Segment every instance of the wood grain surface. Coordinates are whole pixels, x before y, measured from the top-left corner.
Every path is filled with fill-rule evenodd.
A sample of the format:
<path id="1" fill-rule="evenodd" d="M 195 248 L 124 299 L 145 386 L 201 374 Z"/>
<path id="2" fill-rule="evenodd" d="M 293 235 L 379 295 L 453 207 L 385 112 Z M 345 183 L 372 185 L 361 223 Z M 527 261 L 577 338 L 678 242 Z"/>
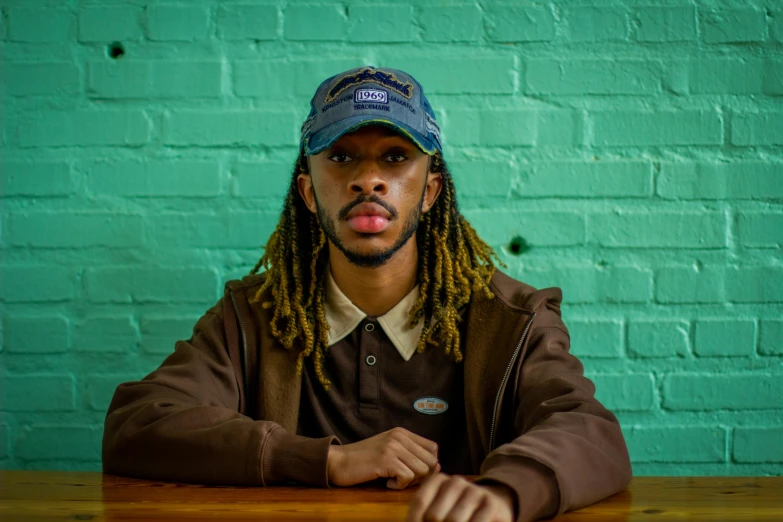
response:
<path id="1" fill-rule="evenodd" d="M 409 502 L 416 490 L 393 491 L 378 487 L 321 489 L 290 487 L 255 488 L 249 487 L 212 487 L 139 480 L 95 473 L 74 472 L 4 471 L 0 475 L 0 520 L 11 522 L 54 520 L 121 520 L 125 522 L 163 520 L 289 521 L 293 520 L 316 521 L 404 521 Z M 783 521 L 783 477 L 638 477 L 627 490 L 594 505 L 557 517 L 557 521 L 634 521 L 705 520 L 728 521 Z"/>

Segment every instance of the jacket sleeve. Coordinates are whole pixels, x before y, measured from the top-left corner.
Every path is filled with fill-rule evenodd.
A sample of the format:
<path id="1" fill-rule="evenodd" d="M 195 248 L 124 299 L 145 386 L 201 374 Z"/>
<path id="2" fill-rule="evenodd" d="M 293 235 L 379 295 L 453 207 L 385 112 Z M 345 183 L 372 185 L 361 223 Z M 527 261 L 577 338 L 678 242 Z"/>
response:
<path id="1" fill-rule="evenodd" d="M 239 413 L 239 387 L 226 347 L 226 339 L 221 300 L 196 323 L 191 340 L 177 342 L 174 351 L 160 367 L 142 380 L 119 385 L 110 404 L 105 421 L 102 452 L 104 472 L 150 479 L 209 484 L 268 485 L 292 480 L 306 484 L 328 486 L 326 463 L 329 445 L 338 441 L 334 438 L 313 439 L 290 434 L 275 422 L 252 419 Z"/>
<path id="2" fill-rule="evenodd" d="M 626 445 L 617 418 L 595 399 L 595 386 L 584 375 L 582 363 L 569 352 L 570 342 L 567 330 L 560 319 L 558 303 L 546 302 L 538 309 L 516 389 L 514 427 L 517 437 L 493 450 L 482 463 L 480 481 L 501 483 L 516 491 L 518 521 L 535 520 L 592 504 L 624 489 L 631 480 L 631 465 Z"/>

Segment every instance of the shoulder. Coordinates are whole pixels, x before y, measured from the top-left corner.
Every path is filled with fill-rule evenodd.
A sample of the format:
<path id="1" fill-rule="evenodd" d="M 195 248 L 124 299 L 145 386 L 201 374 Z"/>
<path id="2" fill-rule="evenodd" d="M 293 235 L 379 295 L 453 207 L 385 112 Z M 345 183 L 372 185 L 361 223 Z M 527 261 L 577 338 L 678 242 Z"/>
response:
<path id="1" fill-rule="evenodd" d="M 558 287 L 550 287 L 538 289 L 528 284 L 513 278 L 497 269 L 490 282 L 490 287 L 495 295 L 495 299 L 508 308 L 517 309 L 523 312 L 534 313 L 543 306 L 559 308 L 562 301 L 562 290 Z"/>
<path id="2" fill-rule="evenodd" d="M 225 283 L 225 291 L 237 294 L 245 293 L 251 296 L 255 295 L 255 291 L 262 285 L 266 278 L 266 272 L 258 274 L 250 274 L 243 277 L 241 279 L 231 280 Z"/>

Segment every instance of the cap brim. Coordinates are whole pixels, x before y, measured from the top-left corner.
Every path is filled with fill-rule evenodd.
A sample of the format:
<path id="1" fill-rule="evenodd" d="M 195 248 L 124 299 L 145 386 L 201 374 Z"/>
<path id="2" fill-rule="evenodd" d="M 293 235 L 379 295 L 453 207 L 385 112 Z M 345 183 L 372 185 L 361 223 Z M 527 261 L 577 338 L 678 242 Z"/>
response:
<path id="1" fill-rule="evenodd" d="M 330 147 L 335 141 L 345 134 L 353 131 L 363 126 L 373 124 L 381 125 L 394 129 L 417 145 L 425 154 L 431 155 L 439 150 L 435 144 L 405 124 L 389 118 L 380 118 L 374 115 L 359 115 L 336 122 L 319 131 L 311 136 L 304 145 L 305 155 L 315 155 Z"/>

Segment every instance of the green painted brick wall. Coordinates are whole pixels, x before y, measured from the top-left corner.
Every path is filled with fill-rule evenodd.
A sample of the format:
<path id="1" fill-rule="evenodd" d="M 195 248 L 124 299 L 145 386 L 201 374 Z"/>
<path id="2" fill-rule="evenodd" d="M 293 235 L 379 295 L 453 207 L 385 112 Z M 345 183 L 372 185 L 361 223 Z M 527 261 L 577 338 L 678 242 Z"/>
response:
<path id="1" fill-rule="evenodd" d="M 620 416 L 637 474 L 752 475 L 783 474 L 783 5 L 777 0 L 734 2 L 718 0 L 572 1 L 295 1 L 3 0 L 0 4 L 2 131 L 0 138 L 0 468 L 99 470 L 101 426 L 114 386 L 152 371 L 218 296 L 224 281 L 247 273 L 276 222 L 297 151 L 297 134 L 313 89 L 328 75 L 363 64 L 403 68 L 424 84 L 444 130 L 445 153 L 454 173 L 463 212 L 500 254 L 512 275 L 538 287 L 561 286 L 573 352 L 582 358 L 602 400 Z"/>

